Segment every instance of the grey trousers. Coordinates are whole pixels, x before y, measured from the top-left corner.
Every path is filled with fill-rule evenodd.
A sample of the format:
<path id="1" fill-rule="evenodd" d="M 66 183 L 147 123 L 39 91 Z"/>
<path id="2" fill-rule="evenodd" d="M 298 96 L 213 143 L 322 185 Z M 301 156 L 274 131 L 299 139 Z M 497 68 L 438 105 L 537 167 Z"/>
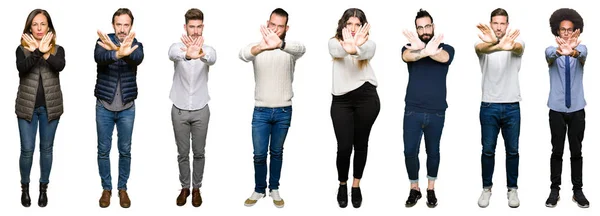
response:
<path id="1" fill-rule="evenodd" d="M 178 153 L 179 177 L 182 188 L 190 188 L 190 164 L 189 160 L 190 150 L 190 139 L 193 153 L 193 188 L 200 188 L 202 181 L 205 163 L 205 149 L 208 125 L 210 116 L 209 106 L 207 104 L 204 108 L 197 110 L 181 110 L 173 105 L 171 114 L 173 127 Z"/>

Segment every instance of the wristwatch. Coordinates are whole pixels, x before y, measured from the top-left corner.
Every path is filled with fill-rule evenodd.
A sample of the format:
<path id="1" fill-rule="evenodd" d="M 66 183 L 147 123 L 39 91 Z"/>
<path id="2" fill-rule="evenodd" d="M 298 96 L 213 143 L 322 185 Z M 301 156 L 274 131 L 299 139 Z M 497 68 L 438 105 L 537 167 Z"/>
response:
<path id="1" fill-rule="evenodd" d="M 280 49 L 283 50 L 285 47 L 286 43 L 287 42 L 283 41 L 282 42 Z"/>

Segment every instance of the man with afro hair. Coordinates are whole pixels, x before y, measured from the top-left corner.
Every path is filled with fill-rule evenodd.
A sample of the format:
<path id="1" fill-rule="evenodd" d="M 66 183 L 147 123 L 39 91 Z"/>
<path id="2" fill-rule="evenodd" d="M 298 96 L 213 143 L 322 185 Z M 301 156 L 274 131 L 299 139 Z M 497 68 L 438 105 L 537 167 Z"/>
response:
<path id="1" fill-rule="evenodd" d="M 565 138 L 568 137 L 571 163 L 571 179 L 573 187 L 573 200 L 580 207 L 585 208 L 589 207 L 589 203 L 582 191 L 582 141 L 584 137 L 585 123 L 585 110 L 586 102 L 584 98 L 583 81 L 584 66 L 587 55 L 587 47 L 581 44 L 579 37 L 584 27 L 583 19 L 577 11 L 567 8 L 562 8 L 555 11 L 551 16 L 549 20 L 551 30 L 557 44 L 546 48 L 545 54 L 549 69 L 550 83 L 550 89 L 548 101 L 552 151 L 550 162 L 551 191 L 546 203 L 546 207 L 555 207 L 560 198 L 559 193 L 561 181 L 562 165 Z"/>

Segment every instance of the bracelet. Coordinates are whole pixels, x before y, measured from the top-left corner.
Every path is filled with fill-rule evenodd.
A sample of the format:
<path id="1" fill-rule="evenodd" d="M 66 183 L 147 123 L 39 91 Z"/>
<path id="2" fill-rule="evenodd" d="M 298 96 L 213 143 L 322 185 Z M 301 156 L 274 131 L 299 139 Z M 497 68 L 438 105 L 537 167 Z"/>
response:
<path id="1" fill-rule="evenodd" d="M 576 49 L 573 49 L 571 55 L 570 56 L 575 58 L 577 56 L 578 52 Z"/>
<path id="2" fill-rule="evenodd" d="M 497 40 L 494 44 L 493 42 L 493 45 L 496 45 L 500 43 L 500 39 L 498 37 Z"/>

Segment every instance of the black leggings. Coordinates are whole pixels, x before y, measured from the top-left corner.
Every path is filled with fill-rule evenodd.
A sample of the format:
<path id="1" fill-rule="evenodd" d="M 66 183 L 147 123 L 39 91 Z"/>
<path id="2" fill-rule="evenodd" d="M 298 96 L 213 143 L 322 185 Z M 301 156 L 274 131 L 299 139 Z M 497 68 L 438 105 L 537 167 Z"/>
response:
<path id="1" fill-rule="evenodd" d="M 341 182 L 347 182 L 352 148 L 354 145 L 354 169 L 353 174 L 354 178 L 361 179 L 366 162 L 367 156 L 368 141 L 371 129 L 380 111 L 380 102 L 375 86 L 366 81 L 362 86 L 343 95 L 337 96 L 333 96 L 331 108 L 331 116 L 338 145 L 336 163 L 338 171 L 338 180 Z"/>

